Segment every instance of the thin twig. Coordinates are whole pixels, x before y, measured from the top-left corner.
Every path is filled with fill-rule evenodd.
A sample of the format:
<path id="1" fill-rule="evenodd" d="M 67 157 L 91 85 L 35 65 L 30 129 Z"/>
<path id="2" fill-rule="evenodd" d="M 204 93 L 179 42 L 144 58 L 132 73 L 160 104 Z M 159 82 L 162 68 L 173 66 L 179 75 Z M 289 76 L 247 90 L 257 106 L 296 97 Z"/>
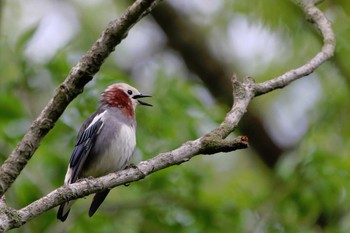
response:
<path id="1" fill-rule="evenodd" d="M 255 89 L 255 95 L 258 96 L 272 91 L 278 88 L 282 88 L 286 86 L 292 82 L 300 78 L 308 75 L 313 72 L 323 63 L 333 56 L 335 49 L 335 37 L 332 29 L 331 24 L 322 11 L 312 4 L 313 1 L 309 0 L 303 0 L 305 1 L 298 2 L 298 4 L 304 12 L 308 20 L 314 23 L 320 31 L 322 35 L 324 44 L 320 52 L 319 52 L 309 61 L 305 64 L 295 69 L 291 70 L 280 76 L 267 81 L 262 83 L 256 84 Z"/>

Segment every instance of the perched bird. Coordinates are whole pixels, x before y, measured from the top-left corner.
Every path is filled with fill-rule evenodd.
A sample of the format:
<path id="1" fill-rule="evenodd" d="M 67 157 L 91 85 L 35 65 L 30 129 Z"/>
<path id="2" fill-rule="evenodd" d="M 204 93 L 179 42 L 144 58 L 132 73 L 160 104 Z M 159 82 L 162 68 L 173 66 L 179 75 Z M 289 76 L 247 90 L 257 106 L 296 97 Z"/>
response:
<path id="1" fill-rule="evenodd" d="M 125 168 L 128 166 L 136 144 L 135 127 L 136 129 L 135 109 L 138 104 L 149 106 L 153 106 L 139 99 L 151 96 L 141 94 L 138 90 L 125 83 L 117 83 L 109 86 L 101 95 L 100 104 L 98 109 L 84 122 L 78 134 L 76 144 L 72 153 L 65 178 L 64 183 L 71 184 L 82 178 L 91 177 L 99 177 Z M 95 194 L 89 210 L 89 217 L 93 215 L 109 193 L 109 188 Z M 74 201 L 70 201 L 60 205 L 57 216 L 61 221 L 65 221 L 69 213 L 71 207 Z"/>

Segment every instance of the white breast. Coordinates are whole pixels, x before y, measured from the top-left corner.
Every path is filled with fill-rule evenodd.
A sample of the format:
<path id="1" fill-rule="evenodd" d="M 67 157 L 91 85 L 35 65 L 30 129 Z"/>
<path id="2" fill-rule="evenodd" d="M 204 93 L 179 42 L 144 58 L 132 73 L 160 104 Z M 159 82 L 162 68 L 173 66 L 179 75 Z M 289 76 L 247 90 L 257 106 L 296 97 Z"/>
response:
<path id="1" fill-rule="evenodd" d="M 86 176 L 92 176 L 96 177 L 105 175 L 109 173 L 117 171 L 123 169 L 128 165 L 131 158 L 136 145 L 135 128 L 129 125 L 123 124 L 120 129 L 118 133 L 115 134 L 110 145 L 106 151 L 100 157 L 90 169 L 86 172 Z"/>

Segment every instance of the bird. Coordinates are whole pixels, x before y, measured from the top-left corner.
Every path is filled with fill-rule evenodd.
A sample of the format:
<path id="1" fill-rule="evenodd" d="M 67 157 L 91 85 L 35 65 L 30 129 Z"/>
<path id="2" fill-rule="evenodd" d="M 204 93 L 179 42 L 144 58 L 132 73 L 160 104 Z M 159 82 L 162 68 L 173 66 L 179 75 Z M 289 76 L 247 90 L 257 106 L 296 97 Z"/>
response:
<path id="1" fill-rule="evenodd" d="M 136 145 L 136 125 L 135 110 L 137 105 L 153 106 L 139 99 L 152 96 L 142 94 L 135 88 L 125 83 L 114 83 L 106 88 L 101 95 L 99 108 L 81 125 L 76 141 L 68 166 L 64 181 L 65 185 L 72 184 L 83 178 L 104 176 L 110 173 L 125 169 L 128 166 Z M 88 214 L 90 218 L 93 215 L 105 199 L 111 189 L 107 189 L 96 193 L 93 199 Z M 57 213 L 57 218 L 63 222 L 67 219 L 71 207 L 75 201 L 73 200 L 61 204 Z"/>

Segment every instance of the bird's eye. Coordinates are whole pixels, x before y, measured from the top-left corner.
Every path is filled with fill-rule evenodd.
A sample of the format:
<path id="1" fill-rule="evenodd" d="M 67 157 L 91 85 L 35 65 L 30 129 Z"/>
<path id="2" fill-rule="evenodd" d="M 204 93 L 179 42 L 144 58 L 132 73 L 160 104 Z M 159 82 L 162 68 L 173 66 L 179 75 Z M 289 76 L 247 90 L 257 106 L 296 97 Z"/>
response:
<path id="1" fill-rule="evenodd" d="M 134 93 L 130 90 L 129 90 L 126 92 L 130 95 L 132 95 Z"/>

